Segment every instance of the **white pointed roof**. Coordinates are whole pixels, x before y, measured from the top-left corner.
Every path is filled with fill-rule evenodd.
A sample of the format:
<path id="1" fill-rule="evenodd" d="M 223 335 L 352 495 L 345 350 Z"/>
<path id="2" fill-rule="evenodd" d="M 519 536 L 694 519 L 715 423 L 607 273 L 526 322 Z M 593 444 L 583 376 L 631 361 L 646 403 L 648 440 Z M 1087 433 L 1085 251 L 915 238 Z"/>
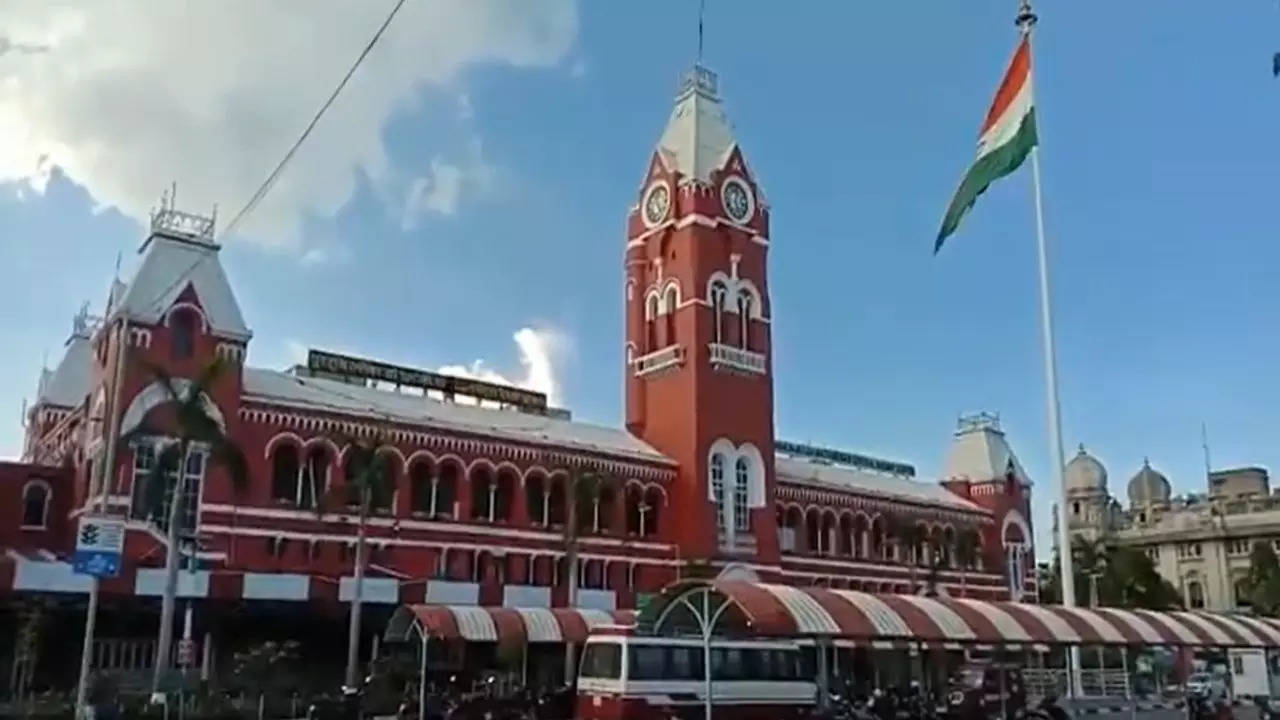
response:
<path id="1" fill-rule="evenodd" d="M 696 65 L 683 75 L 676 102 L 658 145 L 659 154 L 668 168 L 675 170 L 688 179 L 710 182 L 712 172 L 723 167 L 736 142 L 718 96 L 718 78 L 713 72 L 701 66 Z"/>
<path id="2" fill-rule="evenodd" d="M 87 337 L 75 334 L 67 343 L 65 354 L 53 372 L 42 370 L 37 393 L 37 404 L 45 404 L 68 408 L 78 407 L 89 393 L 91 382 L 91 363 L 92 357 L 90 343 Z"/>
<path id="3" fill-rule="evenodd" d="M 1006 478 L 1010 467 L 1021 482 L 1029 482 L 1029 477 L 1012 451 L 1000 427 L 998 416 L 986 413 L 961 418 L 944 466 L 943 477 L 947 480 L 964 480 L 979 482 Z"/>
<path id="4" fill-rule="evenodd" d="M 212 334 L 239 340 L 248 340 L 251 335 L 218 256 L 219 246 L 209 242 L 154 232 L 139 251 L 144 253 L 142 264 L 124 292 L 122 303 L 112 312 L 124 312 L 132 320 L 150 324 L 158 323 L 188 285 L 192 286 L 207 319 Z"/>

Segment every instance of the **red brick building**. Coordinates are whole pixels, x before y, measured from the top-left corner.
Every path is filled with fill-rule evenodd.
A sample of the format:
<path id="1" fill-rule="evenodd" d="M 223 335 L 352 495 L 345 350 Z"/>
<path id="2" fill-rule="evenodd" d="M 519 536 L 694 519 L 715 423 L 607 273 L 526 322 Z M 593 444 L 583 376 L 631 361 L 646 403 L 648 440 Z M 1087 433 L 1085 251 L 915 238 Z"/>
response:
<path id="1" fill-rule="evenodd" d="M 90 507 L 130 518 L 124 573 L 102 587 L 107 597 L 152 597 L 160 593 L 164 536 L 139 516 L 139 482 L 165 440 L 167 395 L 151 368 L 162 367 L 183 387 L 216 357 L 235 366 L 208 394 L 209 407 L 250 460 L 251 485 L 237 495 L 222 469 L 196 456 L 187 465 L 186 517 L 199 536 L 199 567 L 182 575 L 180 593 L 203 601 L 337 609 L 350 592 L 355 518 L 346 508 L 315 509 L 316 501 L 347 477 L 342 436 L 380 437 L 395 469 L 396 493 L 368 524 L 373 549 L 364 594 L 373 607 L 409 602 L 547 607 L 567 605 L 569 572 L 578 573 L 578 606 L 599 609 L 628 608 L 686 572 L 719 572 L 854 590 L 913 592 L 930 583 L 941 592 L 987 598 L 1034 594 L 1028 480 L 992 416 L 965 419 L 956 434 L 943 478 L 920 480 L 911 465 L 782 441 L 773 423 L 772 312 L 767 278 L 771 209 L 724 115 L 714 74 L 697 67 L 684 78 L 667 126 L 647 163 L 620 252 L 624 266 L 625 422 L 622 427 L 589 425 L 537 407 L 480 406 L 431 390 L 389 387 L 304 367 L 282 372 L 243 364 L 252 334 L 219 259 L 212 220 L 165 207 L 154 215 L 132 280 L 114 284 L 100 319 L 81 312 L 58 368 L 44 373 L 28 413 L 24 465 L 0 465 L 0 544 L 5 547 L 0 593 L 83 592 L 83 585 L 65 566 L 76 517 Z M 584 472 L 603 479 L 595 496 L 580 512 L 580 567 L 566 568 L 564 535 L 570 478 Z M 978 568 L 954 567 L 955 537 L 976 528 L 983 538 Z M 920 525 L 936 551 L 915 553 L 897 541 L 903 527 Z M 126 447 L 112 441 L 144 426 L 155 432 Z"/>

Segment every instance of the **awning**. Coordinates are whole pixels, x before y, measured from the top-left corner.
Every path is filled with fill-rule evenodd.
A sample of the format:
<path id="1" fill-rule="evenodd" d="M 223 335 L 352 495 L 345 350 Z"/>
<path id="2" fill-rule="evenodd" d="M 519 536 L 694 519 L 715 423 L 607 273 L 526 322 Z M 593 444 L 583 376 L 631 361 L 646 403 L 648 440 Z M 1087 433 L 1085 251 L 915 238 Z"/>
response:
<path id="1" fill-rule="evenodd" d="M 825 637 L 900 644 L 921 642 L 931 646 L 977 645 L 1044 645 L 1055 644 L 1212 646 L 1223 647 L 1280 647 L 1280 620 L 1245 615 L 1199 611 L 1162 612 L 1115 608 L 1083 608 L 909 595 L 876 594 L 847 590 L 726 580 L 688 582 L 669 586 L 645 611 L 639 621 L 643 632 L 673 632 L 701 607 L 701 597 L 709 592 L 736 612 L 722 614 L 715 634 L 739 632 L 758 636 Z"/>
<path id="2" fill-rule="evenodd" d="M 462 640 L 470 642 L 539 643 L 584 642 L 591 628 L 602 625 L 633 625 L 636 619 L 635 612 L 630 610 L 609 611 L 579 608 L 512 608 L 457 605 L 419 605 L 401 605 L 390 620 L 385 636 L 388 641 L 403 641 L 420 638 L 425 634 L 429 639 Z"/>

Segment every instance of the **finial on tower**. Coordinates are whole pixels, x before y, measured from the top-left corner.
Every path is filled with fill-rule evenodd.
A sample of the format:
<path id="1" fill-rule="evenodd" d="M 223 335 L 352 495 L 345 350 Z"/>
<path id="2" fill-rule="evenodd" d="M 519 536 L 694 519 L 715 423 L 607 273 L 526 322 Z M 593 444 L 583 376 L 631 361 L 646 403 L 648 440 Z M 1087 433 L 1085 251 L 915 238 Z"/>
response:
<path id="1" fill-rule="evenodd" d="M 699 0 L 698 31 L 697 62 L 701 64 L 703 55 L 704 33 L 705 0 Z"/>
<path id="2" fill-rule="evenodd" d="M 1020 0 L 1020 5 L 1018 14 L 1016 18 L 1015 23 L 1024 34 L 1029 34 L 1032 28 L 1038 22 L 1038 16 L 1033 10 L 1031 6 L 1030 0 Z"/>

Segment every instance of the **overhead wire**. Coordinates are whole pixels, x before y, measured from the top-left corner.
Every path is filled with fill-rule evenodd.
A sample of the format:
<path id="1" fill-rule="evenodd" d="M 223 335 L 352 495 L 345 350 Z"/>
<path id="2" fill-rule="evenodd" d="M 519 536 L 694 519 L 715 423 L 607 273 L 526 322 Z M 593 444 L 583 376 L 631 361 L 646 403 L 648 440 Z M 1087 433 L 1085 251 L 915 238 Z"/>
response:
<path id="1" fill-rule="evenodd" d="M 345 74 L 280 161 L 230 222 L 221 235 L 228 236 L 247 216 L 251 214 L 270 191 L 286 167 L 346 86 L 357 70 L 381 39 L 407 0 L 398 0 Z M 159 302 L 188 277 L 209 255 L 201 254 L 199 258 L 180 274 L 155 298 L 146 304 L 149 306 Z"/>

